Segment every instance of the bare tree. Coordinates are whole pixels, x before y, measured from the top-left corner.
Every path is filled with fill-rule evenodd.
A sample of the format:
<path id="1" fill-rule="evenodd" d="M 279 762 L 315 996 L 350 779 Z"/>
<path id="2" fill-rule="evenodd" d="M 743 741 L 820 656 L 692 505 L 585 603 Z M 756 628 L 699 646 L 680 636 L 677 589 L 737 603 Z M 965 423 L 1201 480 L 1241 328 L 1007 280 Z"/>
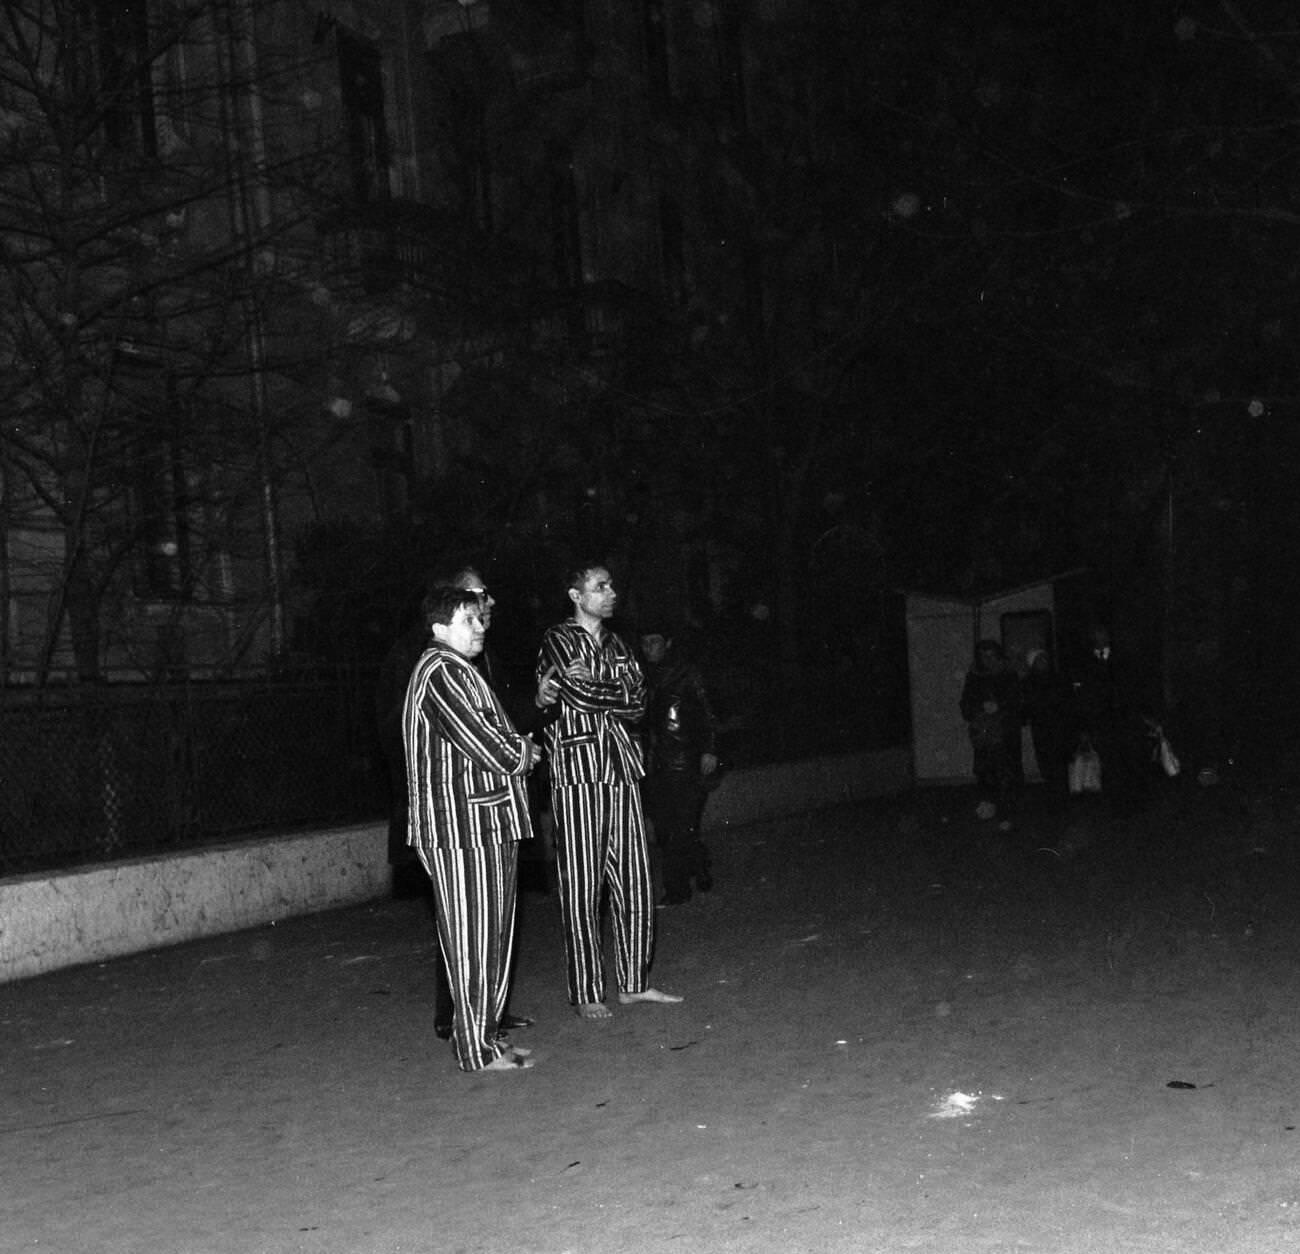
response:
<path id="1" fill-rule="evenodd" d="M 229 666 L 256 641 L 273 651 L 283 645 L 282 565 L 276 501 L 280 436 L 312 407 L 306 383 L 328 349 L 309 227 L 340 175 L 339 152 L 309 94 L 321 50 L 301 35 L 297 5 L 236 0 L 7 0 L 0 11 L 0 462 L 6 603 L 18 607 L 3 638 L 5 668 L 45 681 L 70 658 L 81 678 L 99 678 L 108 664 L 150 672 L 183 662 L 186 647 L 214 668 Z"/>

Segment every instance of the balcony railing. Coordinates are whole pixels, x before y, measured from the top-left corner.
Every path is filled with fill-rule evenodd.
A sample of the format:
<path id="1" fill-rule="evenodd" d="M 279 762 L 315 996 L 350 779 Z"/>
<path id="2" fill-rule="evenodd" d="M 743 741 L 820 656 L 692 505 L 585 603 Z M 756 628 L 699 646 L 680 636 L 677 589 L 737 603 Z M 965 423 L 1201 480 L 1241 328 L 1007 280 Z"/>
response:
<path id="1" fill-rule="evenodd" d="M 403 285 L 416 285 L 431 272 L 438 253 L 438 240 L 447 240 L 453 228 L 444 215 L 429 207 L 402 201 L 386 201 L 362 205 L 338 212 L 319 224 L 327 280 L 338 290 L 368 295 L 384 295 Z"/>

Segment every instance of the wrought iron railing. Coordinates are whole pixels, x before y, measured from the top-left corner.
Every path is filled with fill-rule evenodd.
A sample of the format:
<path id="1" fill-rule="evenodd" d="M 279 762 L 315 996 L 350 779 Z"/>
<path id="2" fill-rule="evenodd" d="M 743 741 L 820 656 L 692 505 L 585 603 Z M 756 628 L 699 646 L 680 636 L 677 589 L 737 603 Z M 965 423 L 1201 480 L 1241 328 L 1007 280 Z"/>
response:
<path id="1" fill-rule="evenodd" d="M 220 841 L 258 832 L 381 817 L 386 811 L 385 772 L 374 728 L 372 682 L 351 675 L 344 679 L 39 694 L 5 694 L 0 704 L 0 875 L 113 860 Z"/>

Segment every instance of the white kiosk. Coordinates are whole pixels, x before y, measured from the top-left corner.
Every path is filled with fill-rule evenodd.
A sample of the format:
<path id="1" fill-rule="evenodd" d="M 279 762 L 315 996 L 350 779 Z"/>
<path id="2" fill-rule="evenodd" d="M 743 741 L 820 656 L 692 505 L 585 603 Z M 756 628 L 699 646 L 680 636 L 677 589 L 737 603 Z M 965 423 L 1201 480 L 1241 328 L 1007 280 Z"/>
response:
<path id="1" fill-rule="evenodd" d="M 1030 649 L 1044 648 L 1059 665 L 1056 625 L 1056 583 L 1081 572 L 1073 571 L 1021 586 L 967 594 L 905 591 L 914 777 L 918 783 L 966 783 L 972 779 L 973 759 L 967 730 L 958 706 L 964 679 L 973 661 L 975 644 L 981 638 L 1000 640 L 1012 663 L 1020 667 Z M 1039 779 L 1027 728 L 1022 739 L 1026 778 Z"/>

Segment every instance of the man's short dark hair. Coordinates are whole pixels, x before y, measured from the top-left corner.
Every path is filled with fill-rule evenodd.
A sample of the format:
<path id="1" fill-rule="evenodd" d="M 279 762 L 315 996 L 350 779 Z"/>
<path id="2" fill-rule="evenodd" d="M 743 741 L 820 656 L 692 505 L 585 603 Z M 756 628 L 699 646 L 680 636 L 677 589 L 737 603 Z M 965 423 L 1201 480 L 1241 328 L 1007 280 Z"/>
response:
<path id="1" fill-rule="evenodd" d="M 592 559 L 584 562 L 572 564 L 566 572 L 566 587 L 571 589 L 580 590 L 591 571 L 598 569 L 605 570 L 609 569 L 608 563 L 602 559 Z"/>
<path id="2" fill-rule="evenodd" d="M 462 578 L 471 573 L 482 577 L 483 567 L 472 561 L 467 561 L 444 569 L 436 574 L 430 581 L 429 587 L 446 587 L 455 586 Z"/>
<path id="3" fill-rule="evenodd" d="M 450 625 L 458 609 L 471 607 L 478 609 L 479 599 L 477 594 L 454 586 L 442 584 L 431 588 L 423 598 L 421 608 L 425 624 L 430 627 L 435 624 Z"/>

